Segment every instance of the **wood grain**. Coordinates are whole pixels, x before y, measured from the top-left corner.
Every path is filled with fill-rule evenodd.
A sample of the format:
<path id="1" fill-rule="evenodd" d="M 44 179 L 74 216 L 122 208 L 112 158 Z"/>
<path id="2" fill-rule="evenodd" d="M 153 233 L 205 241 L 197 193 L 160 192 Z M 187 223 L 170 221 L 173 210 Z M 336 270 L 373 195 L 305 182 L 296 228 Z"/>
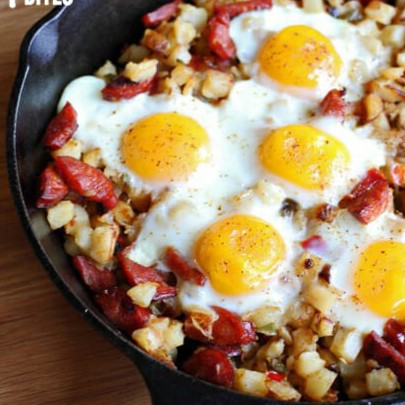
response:
<path id="1" fill-rule="evenodd" d="M 13 205 L 7 181 L 4 135 L 0 145 L 2 156 L 0 163 L 0 353 L 0 404 L 84 404 L 121 404 L 144 405 L 150 404 L 149 396 L 142 378 L 131 362 L 120 352 L 106 341 L 72 309 L 43 271 L 24 235 Z M 50 10 L 49 6 L 24 6 L 17 0 L 17 9 L 9 9 L 7 0 L 0 0 L 0 120 L 3 133 L 6 121 L 8 99 L 17 69 L 19 46 L 25 33 L 31 25 Z"/>

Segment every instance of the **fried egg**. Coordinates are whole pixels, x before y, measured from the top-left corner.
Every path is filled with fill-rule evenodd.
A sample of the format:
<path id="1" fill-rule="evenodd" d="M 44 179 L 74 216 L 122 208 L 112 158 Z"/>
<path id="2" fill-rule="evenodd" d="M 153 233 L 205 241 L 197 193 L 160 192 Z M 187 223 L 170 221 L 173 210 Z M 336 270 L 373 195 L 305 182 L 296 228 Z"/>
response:
<path id="1" fill-rule="evenodd" d="M 216 174 L 217 150 L 221 150 L 217 113 L 214 107 L 195 98 L 182 96 L 178 94 L 149 96 L 148 94 L 142 94 L 130 100 L 114 103 L 102 100 L 101 91 L 105 85 L 104 81 L 94 77 L 87 76 L 75 80 L 66 87 L 59 104 L 60 108 L 68 101 L 73 105 L 78 113 L 79 128 L 75 135 L 75 139 L 81 142 L 85 151 L 94 148 L 99 148 L 104 165 L 113 173 L 117 174 L 131 189 L 141 189 L 156 195 L 164 188 L 179 183 L 186 185 L 197 183 L 206 184 Z"/>
<path id="2" fill-rule="evenodd" d="M 345 327 L 352 327 L 365 332 L 373 330 L 381 333 L 387 319 L 394 317 L 401 321 L 405 320 L 405 221 L 393 213 L 387 212 L 368 225 L 363 225 L 347 212 L 343 210 L 331 224 L 322 223 L 314 231 L 325 240 L 327 248 L 321 255 L 331 265 L 330 284 L 338 289 L 341 294 L 332 310 L 331 317 Z"/>
<path id="3" fill-rule="evenodd" d="M 279 211 L 285 195 L 279 187 L 267 184 L 267 203 L 263 202 L 264 194 L 252 189 L 223 201 L 220 207 L 206 203 L 206 197 L 196 194 L 191 198 L 176 200 L 179 194 L 168 196 L 153 207 L 143 222 L 141 231 L 128 257 L 144 265 L 156 264 L 160 268 L 165 269 L 164 252 L 168 246 L 174 247 L 208 278 L 208 282 L 202 287 L 186 281 L 179 280 L 179 301 L 183 309 L 190 310 L 195 307 L 206 308 L 216 305 L 241 314 L 265 305 L 269 305 L 285 310 L 298 295 L 301 280 L 294 276 L 292 263 L 297 255 L 297 247 L 304 231 L 296 227 L 290 218 L 283 218 Z"/>
<path id="4" fill-rule="evenodd" d="M 362 83 L 377 77 L 380 68 L 387 65 L 390 59 L 390 50 L 386 46 L 377 56 L 368 49 L 365 38 L 358 27 L 345 21 L 334 18 L 325 12 L 317 13 L 309 13 L 293 4 L 285 6 L 274 4 L 271 9 L 245 13 L 232 20 L 230 30 L 231 37 L 236 46 L 238 59 L 250 66 L 248 70 L 250 75 L 263 85 L 303 98 L 322 99 L 331 88 L 346 88 L 348 101 L 359 99 L 363 93 Z M 364 77 L 359 81 L 353 67 L 359 63 L 364 69 Z"/>
<path id="5" fill-rule="evenodd" d="M 383 166 L 386 161 L 385 144 L 371 136 L 373 129 L 372 125 L 357 127 L 354 120 L 347 120 L 343 123 L 336 117 L 314 117 L 309 115 L 306 109 L 308 104 L 302 103 L 288 95 L 281 93 L 277 96 L 273 91 L 268 92 L 253 80 L 236 82 L 227 100 L 219 109 L 219 124 L 227 141 L 227 159 L 222 163 L 224 172 L 234 173 L 242 187 L 249 187 L 260 179 L 266 179 L 284 188 L 288 197 L 296 200 L 305 208 L 324 202 L 335 204 L 360 180 L 369 168 Z M 235 168 L 240 168 L 236 174 Z"/>

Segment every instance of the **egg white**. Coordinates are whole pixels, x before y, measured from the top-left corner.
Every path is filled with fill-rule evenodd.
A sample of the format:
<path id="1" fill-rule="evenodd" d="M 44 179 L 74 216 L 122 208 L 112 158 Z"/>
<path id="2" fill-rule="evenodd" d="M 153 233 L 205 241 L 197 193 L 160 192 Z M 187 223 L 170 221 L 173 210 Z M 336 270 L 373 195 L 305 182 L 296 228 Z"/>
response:
<path id="1" fill-rule="evenodd" d="M 286 27 L 294 25 L 304 25 L 314 28 L 329 38 L 343 62 L 341 73 L 333 85 L 334 88 L 346 88 L 346 97 L 348 101 L 358 100 L 364 94 L 363 83 L 377 77 L 381 68 L 389 66 L 392 50 L 387 45 L 377 54 L 372 52 L 367 46 L 367 37 L 362 34 L 362 30 L 355 25 L 343 20 L 338 20 L 325 12 L 309 13 L 293 4 L 280 6 L 275 3 L 271 9 L 256 11 L 245 13 L 233 19 L 230 26 L 230 35 L 236 46 L 237 55 L 241 62 L 247 65 L 248 72 L 259 82 L 269 87 L 273 87 L 282 92 L 284 88 L 273 81 L 261 72 L 256 60 L 260 49 L 266 40 Z M 306 98 L 311 97 L 321 100 L 331 88 L 329 81 L 324 81 L 319 87 L 315 93 L 296 89 L 296 95 Z M 360 64 L 363 71 L 361 81 L 356 73 L 356 64 Z"/>
<path id="2" fill-rule="evenodd" d="M 212 306 L 220 306 L 236 313 L 242 314 L 266 305 L 277 307 L 282 313 L 298 296 L 301 280 L 295 276 L 293 269 L 293 263 L 299 251 L 299 242 L 303 237 L 305 230 L 296 226 L 290 218 L 280 216 L 280 208 L 285 195 L 279 187 L 269 184 L 260 187 L 250 189 L 221 201 L 210 201 L 206 192 L 196 193 L 190 197 L 179 190 L 168 193 L 165 197 L 152 208 L 143 222 L 141 231 L 128 255 L 130 259 L 147 266 L 155 264 L 161 269 L 166 269 L 164 258 L 165 249 L 169 246 L 174 247 L 194 265 L 193 254 L 194 245 L 200 234 L 213 223 L 228 215 L 237 213 L 253 215 L 271 223 L 281 235 L 286 245 L 286 256 L 275 274 L 271 276 L 268 285 L 263 290 L 250 294 L 235 296 L 228 296 L 217 292 L 211 287 L 209 280 L 203 287 L 179 279 L 179 292 L 178 299 L 181 306 L 185 311 L 198 307 L 207 309 Z"/>
<path id="3" fill-rule="evenodd" d="M 132 171 L 123 163 L 121 155 L 121 144 L 122 138 L 131 125 L 148 116 L 159 113 L 176 112 L 194 119 L 205 129 L 210 141 L 210 149 L 212 157 L 209 162 L 202 164 L 182 183 L 185 188 L 195 184 L 206 185 L 217 175 L 217 165 L 221 158 L 217 151 L 222 150 L 220 131 L 218 125 L 217 109 L 191 96 L 186 97 L 179 94 L 166 95 L 162 94 L 151 96 L 145 93 L 131 99 L 113 102 L 103 100 L 101 91 L 105 86 L 105 82 L 97 77 L 85 76 L 75 80 L 68 85 L 64 91 L 59 104 L 60 110 L 68 100 L 77 111 L 78 127 L 74 137 L 82 143 L 84 152 L 95 147 L 100 149 L 102 160 L 110 173 L 115 173 L 132 189 L 140 190 L 152 193 L 154 197 L 171 184 L 157 181 L 146 181 Z"/>
<path id="4" fill-rule="evenodd" d="M 372 330 L 382 333 L 386 318 L 371 311 L 355 297 L 353 277 L 356 265 L 362 251 L 369 245 L 374 242 L 386 240 L 405 242 L 405 220 L 392 213 L 387 211 L 375 220 L 367 225 L 362 224 L 346 211 L 340 211 L 337 217 L 331 224 L 321 223 L 309 231 L 321 236 L 325 240 L 327 248 L 324 252 L 319 252 L 319 256 L 331 265 L 331 275 L 330 284 L 340 290 L 341 295 L 332 308 L 330 317 L 345 327 L 355 328 L 366 333 Z"/>

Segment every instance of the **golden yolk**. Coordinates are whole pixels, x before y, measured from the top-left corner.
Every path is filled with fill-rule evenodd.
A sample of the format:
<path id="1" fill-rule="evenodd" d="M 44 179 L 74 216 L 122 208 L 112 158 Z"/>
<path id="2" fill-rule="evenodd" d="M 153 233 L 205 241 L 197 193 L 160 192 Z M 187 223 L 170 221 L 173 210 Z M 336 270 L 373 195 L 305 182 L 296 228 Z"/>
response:
<path id="1" fill-rule="evenodd" d="M 185 180 L 200 164 L 208 161 L 210 156 L 209 147 L 209 139 L 205 130 L 192 118 L 173 112 L 151 115 L 135 123 L 124 135 L 121 146 L 122 157 L 125 165 L 144 179 L 149 180 L 178 181 Z"/>
<path id="2" fill-rule="evenodd" d="M 340 73 L 342 61 L 331 42 L 317 30 L 306 26 L 297 25 L 288 27 L 284 29 L 269 39 L 264 45 L 259 54 L 259 62 L 263 71 L 272 79 L 279 83 L 284 85 L 308 88 L 316 88 L 321 82 L 333 83 Z"/>
<path id="3" fill-rule="evenodd" d="M 210 280 L 212 287 L 221 294 L 234 295 L 250 293 L 263 287 L 269 278 L 285 255 L 285 246 L 282 238 L 272 225 L 254 216 L 237 214 L 218 221 L 205 230 L 198 240 L 195 246 L 195 255 L 197 263 Z"/>
<path id="4" fill-rule="evenodd" d="M 361 254 L 356 267 L 354 275 L 354 287 L 356 295 L 361 302 L 370 310 L 379 315 L 386 317 L 395 317 L 400 320 L 405 320 L 405 244 L 393 241 L 381 241 L 370 244 Z"/>
<path id="5" fill-rule="evenodd" d="M 269 134 L 259 148 L 259 157 L 264 167 L 270 172 L 286 180 L 304 188 L 312 190 L 320 190 L 330 185 L 334 178 L 341 175 L 348 170 L 350 161 L 350 155 L 345 145 L 330 135 L 308 125 L 289 125 L 275 130 Z"/>

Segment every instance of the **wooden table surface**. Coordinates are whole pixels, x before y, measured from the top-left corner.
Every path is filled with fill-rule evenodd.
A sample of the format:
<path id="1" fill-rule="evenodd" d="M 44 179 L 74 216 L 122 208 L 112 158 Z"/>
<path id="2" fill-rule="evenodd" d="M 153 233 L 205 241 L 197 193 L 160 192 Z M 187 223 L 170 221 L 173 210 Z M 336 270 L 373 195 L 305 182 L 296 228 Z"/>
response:
<path id="1" fill-rule="evenodd" d="M 4 135 L 0 144 L 1 151 L 0 170 L 0 395 L 0 405 L 29 404 L 90 404 L 105 405 L 116 404 L 149 405 L 150 401 L 144 382 L 132 363 L 80 317 L 51 282 L 39 263 L 24 234 L 14 208 L 8 186 L 4 142 Z M 17 9 L 9 9 L 7 0 L 0 0 L 0 124 L 4 134 L 8 100 L 17 68 L 19 46 L 25 33 L 31 25 L 50 10 L 50 6 L 23 6 L 23 0 L 17 0 Z"/>

